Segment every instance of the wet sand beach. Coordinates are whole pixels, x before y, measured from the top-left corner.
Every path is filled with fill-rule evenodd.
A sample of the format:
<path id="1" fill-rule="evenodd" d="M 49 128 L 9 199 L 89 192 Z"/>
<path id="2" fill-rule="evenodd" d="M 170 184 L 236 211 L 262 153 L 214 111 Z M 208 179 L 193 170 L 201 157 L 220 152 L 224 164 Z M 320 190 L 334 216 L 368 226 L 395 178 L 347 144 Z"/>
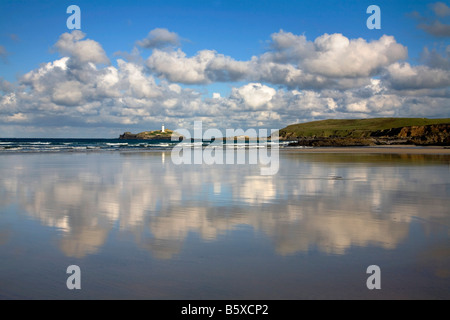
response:
<path id="1" fill-rule="evenodd" d="M 323 148 L 280 151 L 280 170 L 273 176 L 261 176 L 259 165 L 174 165 L 169 152 L 114 152 L 18 153 L 0 156 L 0 299 L 350 299 L 450 299 L 449 213 L 450 201 L 450 175 L 448 150 L 437 148 L 392 148 Z M 66 269 L 71 264 L 81 268 L 82 289 L 75 292 L 66 288 Z M 369 265 L 378 265 L 381 270 L 382 290 L 369 290 L 366 285 Z M 411 152 L 434 152 L 438 154 L 408 154 Z"/>
<path id="2" fill-rule="evenodd" d="M 450 147 L 430 146 L 432 147 L 420 147 L 412 145 L 406 145 L 404 146 L 387 146 L 353 147 L 328 147 L 306 148 L 290 148 L 288 147 L 281 150 L 285 151 L 289 151 L 303 153 L 356 153 L 379 154 L 426 154 L 433 155 L 431 154 L 442 155 L 450 155 Z"/>

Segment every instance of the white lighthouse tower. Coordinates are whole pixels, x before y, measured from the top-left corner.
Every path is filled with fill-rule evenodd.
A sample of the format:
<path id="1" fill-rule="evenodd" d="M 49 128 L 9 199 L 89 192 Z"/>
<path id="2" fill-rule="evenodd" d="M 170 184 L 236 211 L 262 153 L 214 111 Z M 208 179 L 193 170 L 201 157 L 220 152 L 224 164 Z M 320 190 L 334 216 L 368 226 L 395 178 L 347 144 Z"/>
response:
<path id="1" fill-rule="evenodd" d="M 165 128 L 163 123 L 162 126 L 161 132 L 164 133 L 165 132 Z"/>

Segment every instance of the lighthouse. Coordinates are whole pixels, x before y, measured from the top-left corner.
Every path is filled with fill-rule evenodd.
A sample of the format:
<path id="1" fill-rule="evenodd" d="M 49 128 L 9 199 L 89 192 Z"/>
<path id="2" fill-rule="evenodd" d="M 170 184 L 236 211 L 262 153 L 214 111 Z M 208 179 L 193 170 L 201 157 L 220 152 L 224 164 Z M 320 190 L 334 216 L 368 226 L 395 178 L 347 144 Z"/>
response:
<path id="1" fill-rule="evenodd" d="M 165 128 L 163 123 L 162 126 L 161 132 L 164 133 L 165 132 Z"/>

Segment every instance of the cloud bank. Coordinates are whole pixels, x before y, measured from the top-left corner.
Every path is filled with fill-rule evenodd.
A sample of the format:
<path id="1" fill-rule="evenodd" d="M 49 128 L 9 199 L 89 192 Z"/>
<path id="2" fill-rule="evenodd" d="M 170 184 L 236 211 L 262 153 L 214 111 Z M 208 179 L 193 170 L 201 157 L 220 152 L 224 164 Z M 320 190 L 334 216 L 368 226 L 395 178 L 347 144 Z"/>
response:
<path id="1" fill-rule="evenodd" d="M 130 56 L 110 60 L 99 42 L 88 38 L 81 30 L 62 34 L 52 48 L 60 54 L 59 58 L 26 73 L 14 84 L 0 79 L 0 134 L 48 132 L 57 128 L 70 136 L 82 131 L 89 136 L 94 132 L 103 137 L 120 129 L 153 129 L 163 122 L 171 128 L 184 127 L 190 128 L 195 120 L 203 120 L 205 126 L 227 128 L 248 128 L 255 127 L 280 128 L 292 123 L 329 118 L 359 118 L 389 116 L 422 117 L 449 117 L 450 88 L 450 45 L 444 54 L 425 48 L 421 58 L 422 64 L 414 65 L 406 61 L 409 50 L 392 36 L 386 35 L 370 41 L 361 38 L 351 39 L 341 34 L 324 34 L 311 41 L 304 36 L 281 30 L 271 35 L 267 50 L 247 60 L 238 60 L 210 49 L 201 50 L 189 57 L 179 46 L 180 36 L 166 29 L 154 29 L 143 39 L 136 42 L 139 48 L 152 49 L 144 59 L 135 58 L 141 53 L 136 48 Z M 222 83 L 231 87 L 228 95 L 205 91 L 210 84 Z M 200 92 L 198 86 L 206 89 Z"/>

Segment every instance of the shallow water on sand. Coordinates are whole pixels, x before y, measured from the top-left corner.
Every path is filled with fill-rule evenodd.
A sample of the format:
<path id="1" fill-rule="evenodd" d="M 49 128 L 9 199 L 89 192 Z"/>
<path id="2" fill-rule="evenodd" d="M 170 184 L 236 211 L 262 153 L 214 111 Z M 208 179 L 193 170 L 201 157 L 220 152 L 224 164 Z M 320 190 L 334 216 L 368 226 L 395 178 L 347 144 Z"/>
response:
<path id="1" fill-rule="evenodd" d="M 0 155 L 0 298 L 79 299 L 330 299 L 450 299 L 450 155 L 367 154 L 331 154 L 280 152 L 280 169 L 276 175 L 262 177 L 258 165 L 174 165 L 169 152 L 151 152 L 37 153 Z M 68 290 L 66 269 L 70 264 L 81 267 L 81 290 Z M 368 290 L 366 268 L 377 264 L 381 271 L 381 290 Z"/>

